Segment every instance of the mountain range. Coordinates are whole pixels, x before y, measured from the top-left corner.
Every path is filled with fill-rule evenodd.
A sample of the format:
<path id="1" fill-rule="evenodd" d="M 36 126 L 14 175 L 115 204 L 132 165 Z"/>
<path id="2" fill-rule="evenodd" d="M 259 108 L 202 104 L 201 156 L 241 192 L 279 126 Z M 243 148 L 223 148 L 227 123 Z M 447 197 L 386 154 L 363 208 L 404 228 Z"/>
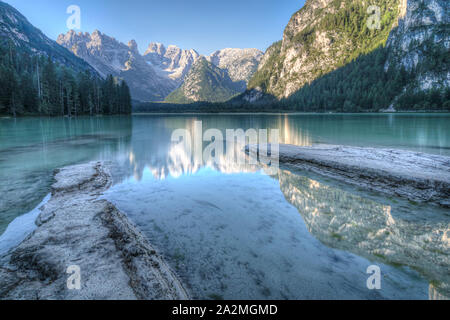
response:
<path id="1" fill-rule="evenodd" d="M 57 42 L 91 65 L 100 74 L 105 77 L 106 75 L 111 74 L 116 77 L 123 78 L 128 84 L 134 99 L 145 101 L 158 101 L 162 100 L 172 91 L 176 88 L 176 84 L 155 70 L 139 53 L 136 42 L 132 40 L 126 45 L 96 30 L 92 34 L 86 33 L 77 33 L 71 29 L 67 34 L 58 36 Z"/>
<path id="2" fill-rule="evenodd" d="M 106 114 L 129 114 L 132 110 L 132 101 L 129 89 L 126 82 L 115 79 L 110 75 L 101 75 L 88 63 L 54 41 L 45 36 L 42 32 L 29 23 L 27 19 L 10 5 L 0 1 L 0 115 L 15 116 L 35 115 L 46 116 L 64 116 L 68 117 L 86 115 L 92 116 Z"/>
<path id="3" fill-rule="evenodd" d="M 226 49 L 217 51 L 206 58 L 193 49 L 185 50 L 173 45 L 166 47 L 160 43 L 151 43 L 143 55 L 139 53 L 136 42 L 132 40 L 126 45 L 96 30 L 92 34 L 86 33 L 77 33 L 73 30 L 59 36 L 57 42 L 90 64 L 102 75 L 110 74 L 123 79 L 129 84 L 133 98 L 142 101 L 163 101 L 172 92 L 184 84 L 185 78 L 189 73 L 193 79 L 191 71 L 196 62 L 206 60 L 216 67 L 201 71 L 214 72 L 218 68 L 225 72 L 236 83 L 231 90 L 220 90 L 220 101 L 226 101 L 237 93 L 245 91 L 249 80 L 256 70 L 263 53 L 256 49 Z M 190 101 L 195 96 L 196 101 L 207 101 L 216 102 L 217 98 L 211 99 L 210 95 L 204 97 L 201 93 L 209 90 L 198 90 L 194 95 L 182 97 L 179 92 L 171 97 L 179 97 L 175 102 Z M 223 77 L 224 87 L 229 87 L 227 76 Z M 220 81 L 222 77 L 212 74 L 208 76 Z M 196 86 L 189 84 L 185 85 L 195 91 Z"/>
<path id="4" fill-rule="evenodd" d="M 358 0 L 307 0 L 304 6 L 293 14 L 284 31 L 282 39 L 271 46 L 264 53 L 256 49 L 221 49 L 205 57 L 193 49 L 185 50 L 173 45 L 167 46 L 152 42 L 142 55 L 133 39 L 127 45 L 99 31 L 88 33 L 68 32 L 59 36 L 56 42 L 47 37 L 14 8 L 0 1 L 0 41 L 9 40 L 17 47 L 36 55 L 45 56 L 76 71 L 89 71 L 103 78 L 110 74 L 128 83 L 133 99 L 141 101 L 162 101 L 174 103 L 215 102 L 227 102 L 227 108 L 239 110 L 255 110 L 259 109 L 328 112 L 350 112 L 390 110 L 450 110 L 450 2 L 446 0 L 374 0 L 369 3 Z M 372 27 L 369 23 L 378 13 L 379 23 Z"/>

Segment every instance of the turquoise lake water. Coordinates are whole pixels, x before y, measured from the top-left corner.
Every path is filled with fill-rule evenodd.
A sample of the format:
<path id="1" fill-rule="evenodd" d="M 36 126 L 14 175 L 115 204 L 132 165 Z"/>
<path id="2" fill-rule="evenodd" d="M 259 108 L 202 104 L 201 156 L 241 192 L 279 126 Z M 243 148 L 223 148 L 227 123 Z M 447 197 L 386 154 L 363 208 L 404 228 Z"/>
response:
<path id="1" fill-rule="evenodd" d="M 296 115 L 138 115 L 130 117 L 105 117 L 72 119 L 42 118 L 0 119 L 0 234 L 17 217 L 35 208 L 49 194 L 53 170 L 63 166 L 95 160 L 112 160 L 118 164 L 117 181 L 105 196 L 129 217 L 160 251 L 184 281 L 195 298 L 256 299 L 342 299 L 438 298 L 449 294 L 449 211 L 431 206 L 419 205 L 393 197 L 367 192 L 320 177 L 282 167 L 276 172 L 268 173 L 264 167 L 240 165 L 222 159 L 217 163 L 198 163 L 181 147 L 170 142 L 173 131 L 182 128 L 192 132 L 195 121 L 202 121 L 203 129 L 280 129 L 280 142 L 304 146 L 319 144 L 334 144 L 404 149 L 450 156 L 450 114 L 379 114 L 325 115 L 300 114 Z M 383 274 L 381 290 L 368 290 L 366 269 L 371 265 L 379 265 Z"/>

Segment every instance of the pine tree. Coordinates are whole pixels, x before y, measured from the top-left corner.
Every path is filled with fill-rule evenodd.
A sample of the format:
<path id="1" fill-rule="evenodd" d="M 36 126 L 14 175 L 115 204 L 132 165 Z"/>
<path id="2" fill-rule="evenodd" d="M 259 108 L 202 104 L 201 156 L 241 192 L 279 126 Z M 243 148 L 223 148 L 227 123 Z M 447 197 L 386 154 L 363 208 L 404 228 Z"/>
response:
<path id="1" fill-rule="evenodd" d="M 72 116 L 83 115 L 127 113 L 131 113 L 131 99 L 128 87 L 124 81 L 118 81 L 110 75 L 103 80 L 87 71 L 75 74 L 73 70 L 55 62 L 49 57 L 34 55 L 16 48 L 12 42 L 0 44 L 0 114 L 6 114 L 14 116 L 28 114 Z"/>

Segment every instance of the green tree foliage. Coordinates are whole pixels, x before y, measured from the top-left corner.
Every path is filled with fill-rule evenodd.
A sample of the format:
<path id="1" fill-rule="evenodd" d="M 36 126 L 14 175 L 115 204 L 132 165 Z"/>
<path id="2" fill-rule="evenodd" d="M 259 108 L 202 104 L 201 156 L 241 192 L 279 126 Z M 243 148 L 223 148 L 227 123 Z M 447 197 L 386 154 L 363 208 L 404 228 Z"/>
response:
<path id="1" fill-rule="evenodd" d="M 72 69 L 53 61 L 50 57 L 39 56 L 20 51 L 12 42 L 0 44 L 0 114 L 16 116 L 21 115 L 74 116 L 83 115 L 114 114 L 131 114 L 131 98 L 129 88 L 125 82 L 116 79 L 111 76 L 103 80 L 87 71 L 77 73 Z"/>
<path id="2" fill-rule="evenodd" d="M 283 110 L 287 110 L 311 112 L 376 112 L 393 104 L 397 110 L 425 110 L 448 111 L 450 103 L 448 89 L 441 89 L 421 90 L 413 80 L 416 73 L 425 68 L 429 71 L 449 65 L 448 56 L 443 51 L 436 49 L 432 58 L 428 57 L 418 64 L 414 71 L 406 72 L 402 66 L 393 65 L 386 71 L 385 66 L 388 49 L 381 47 L 366 55 L 363 55 L 337 70 L 319 78 L 310 84 L 306 85 L 287 99 L 280 101 Z M 431 69 L 430 64 L 436 66 Z M 440 61 L 436 65 L 435 61 Z"/>
<path id="3" fill-rule="evenodd" d="M 260 87 L 265 93 L 273 95 L 279 98 L 284 96 L 285 88 L 290 85 L 292 81 L 296 81 L 300 88 L 306 83 L 310 82 L 349 63 L 362 55 L 367 54 L 385 44 L 398 15 L 398 0 L 375 0 L 371 1 L 349 0 L 333 0 L 324 8 L 314 9 L 314 2 L 306 2 L 305 6 L 295 14 L 285 30 L 283 41 L 275 43 L 266 51 L 267 62 L 257 71 L 249 83 L 249 89 Z M 368 26 L 369 19 L 375 13 L 368 10 L 372 5 L 376 5 L 380 10 L 380 23 L 379 28 L 372 28 Z M 291 63 L 301 57 L 303 69 L 296 73 L 288 74 L 284 67 L 287 60 Z M 297 26 L 294 18 L 300 16 L 304 12 L 309 12 L 310 23 L 304 22 L 301 29 Z M 324 43 L 317 40 L 317 35 L 325 35 L 330 42 L 324 49 Z M 291 48 L 298 53 L 298 57 L 286 56 Z"/>
<path id="4" fill-rule="evenodd" d="M 424 89 L 420 79 L 424 75 L 444 75 L 449 73 L 450 57 L 445 46 L 429 40 L 419 44 L 412 41 L 409 46 L 419 52 L 419 62 L 408 72 L 394 60 L 390 59 L 390 69 L 384 70 L 390 54 L 385 44 L 398 16 L 398 0 L 388 0 L 359 1 L 355 0 L 334 0 L 329 3 L 329 7 L 335 10 L 316 9 L 311 16 L 317 19 L 306 25 L 300 32 L 294 33 L 299 28 L 286 28 L 283 43 L 276 43 L 267 50 L 265 59 L 269 61 L 260 67 L 249 83 L 249 89 L 260 87 L 269 97 L 282 99 L 276 101 L 272 99 L 253 106 L 255 110 L 267 109 L 272 106 L 274 111 L 335 112 L 374 112 L 394 106 L 395 110 L 426 110 L 445 111 L 449 110 L 450 102 L 445 86 L 432 84 L 434 89 Z M 283 64 L 286 59 L 285 52 L 289 47 L 294 47 L 307 56 L 306 62 L 315 62 L 309 73 L 297 74 L 290 78 L 285 75 L 281 77 Z M 380 9 L 380 29 L 369 28 L 367 24 L 371 5 L 377 5 Z M 333 39 L 333 45 L 329 46 L 328 57 L 317 43 L 317 33 L 324 33 Z M 300 89 L 285 100 L 281 98 L 289 81 L 302 79 Z M 244 100 L 236 99 L 235 106 L 241 104 L 243 109 L 249 110 L 252 106 Z M 442 39 L 448 32 L 448 27 L 433 30 Z M 307 2 L 301 11 L 310 9 Z"/>

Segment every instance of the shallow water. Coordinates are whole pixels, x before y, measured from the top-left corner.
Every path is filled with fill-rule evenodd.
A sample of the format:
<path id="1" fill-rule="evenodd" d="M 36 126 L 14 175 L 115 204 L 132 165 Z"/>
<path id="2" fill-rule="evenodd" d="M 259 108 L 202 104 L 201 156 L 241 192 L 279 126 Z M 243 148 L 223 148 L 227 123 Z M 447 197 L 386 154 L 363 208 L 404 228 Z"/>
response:
<path id="1" fill-rule="evenodd" d="M 170 140 L 174 129 L 185 128 L 192 132 L 194 121 L 202 120 L 204 129 L 279 128 L 281 142 L 299 145 L 322 143 L 395 148 L 450 155 L 450 115 L 395 114 L 389 115 L 165 115 L 68 119 L 0 119 L 0 235 L 15 217 L 32 209 L 48 194 L 53 169 L 67 165 L 95 160 L 115 160 L 119 165 L 116 185 L 105 195 L 130 217 L 177 271 L 196 298 L 265 299 L 344 298 L 358 299 L 411 298 L 436 298 L 448 293 L 449 242 L 448 235 L 450 217 L 448 211 L 429 206 L 421 206 L 398 199 L 370 193 L 302 172 L 293 172 L 287 167 L 269 175 L 262 167 L 237 165 L 224 159 L 216 164 L 196 163 L 180 145 L 173 145 Z M 368 265 L 379 265 L 383 274 L 381 290 L 368 290 L 366 285 Z"/>

